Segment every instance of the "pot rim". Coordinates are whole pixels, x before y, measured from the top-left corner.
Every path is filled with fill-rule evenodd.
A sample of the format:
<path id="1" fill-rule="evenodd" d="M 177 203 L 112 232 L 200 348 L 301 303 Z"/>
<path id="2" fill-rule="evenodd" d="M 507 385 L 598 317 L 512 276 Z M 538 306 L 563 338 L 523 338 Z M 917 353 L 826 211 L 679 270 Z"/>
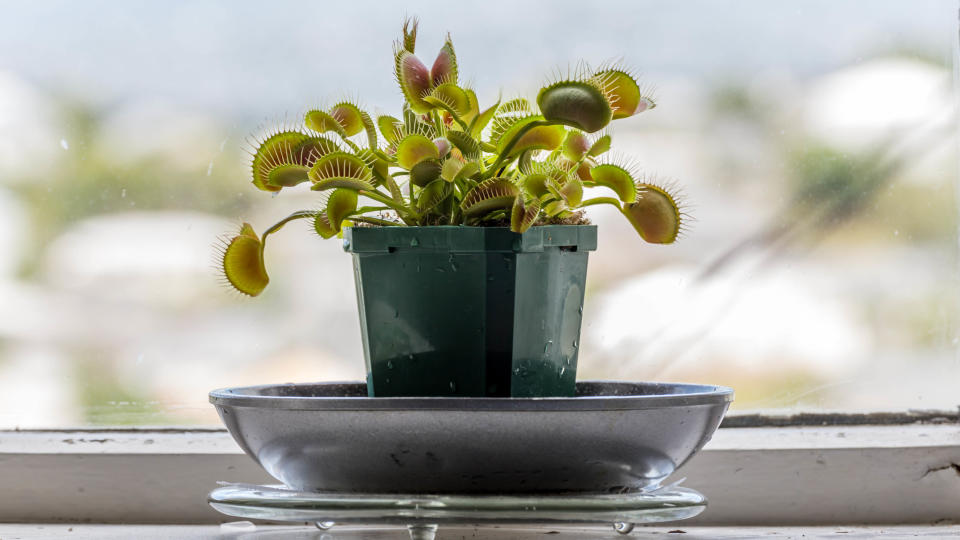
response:
<path id="1" fill-rule="evenodd" d="M 356 254 L 374 253 L 413 252 L 489 253 L 494 252 L 515 253 L 542 252 L 546 249 L 573 248 L 577 251 L 586 252 L 597 250 L 597 225 L 546 225 L 532 227 L 523 233 L 515 233 L 508 227 L 490 227 L 451 225 L 389 227 L 345 227 L 343 235 L 343 250 Z"/>
<path id="2" fill-rule="evenodd" d="M 573 397 L 368 397 L 360 394 L 366 390 L 366 383 L 358 381 L 336 382 L 271 384 L 218 389 L 209 393 L 209 401 L 217 407 L 242 407 L 277 410 L 326 411 L 330 410 L 377 411 L 412 411 L 429 410 L 506 412 L 511 411 L 546 411 L 631 410 L 699 406 L 713 406 L 733 402 L 734 389 L 723 386 L 695 384 L 616 381 L 577 381 L 578 393 L 587 393 Z M 290 390 L 304 389 L 310 387 L 341 388 L 342 395 L 305 396 L 301 395 L 266 395 L 265 392 L 283 388 Z M 641 388 L 655 393 L 638 393 Z M 597 394 L 598 390 L 610 394 Z"/>

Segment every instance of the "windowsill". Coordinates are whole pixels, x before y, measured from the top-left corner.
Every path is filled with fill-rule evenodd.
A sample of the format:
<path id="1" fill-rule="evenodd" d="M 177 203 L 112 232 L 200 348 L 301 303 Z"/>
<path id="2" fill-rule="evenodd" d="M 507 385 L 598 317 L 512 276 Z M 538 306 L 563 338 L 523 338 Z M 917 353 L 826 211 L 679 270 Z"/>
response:
<path id="1" fill-rule="evenodd" d="M 480 528 L 451 526 L 441 528 L 436 540 L 458 539 L 462 538 L 500 540 L 576 540 L 629 538 L 671 538 L 673 533 L 681 540 L 745 539 L 754 538 L 772 539 L 825 538 L 851 539 L 882 538 L 947 538 L 960 536 L 960 525 L 864 526 L 742 527 L 719 527 L 687 526 L 681 522 L 652 527 L 637 528 L 629 535 L 620 537 L 607 527 L 580 528 L 576 527 L 525 527 L 501 526 Z M 136 538 L 140 540 L 241 540 L 252 540 L 259 537 L 268 538 L 342 540 L 409 540 L 409 534 L 401 528 L 384 528 L 336 527 L 322 533 L 312 526 L 268 526 L 262 525 L 233 532 L 225 531 L 218 525 L 126 525 L 52 524 L 0 524 L 0 538 L 60 539 L 97 540 Z"/>
<path id="2" fill-rule="evenodd" d="M 699 490 L 711 500 L 707 511 L 688 523 L 699 525 L 872 524 L 926 524 L 960 520 L 960 473 L 960 426 L 953 424 L 886 426 L 764 427 L 720 429 L 702 453 L 675 474 L 674 480 L 686 477 L 685 485 Z M 204 496 L 220 481 L 274 483 L 253 461 L 243 454 L 224 430 L 170 430 L 0 431 L 0 485 L 4 486 L 4 504 L 0 506 L 0 522 L 187 523 L 216 523 L 231 520 L 207 507 Z"/>

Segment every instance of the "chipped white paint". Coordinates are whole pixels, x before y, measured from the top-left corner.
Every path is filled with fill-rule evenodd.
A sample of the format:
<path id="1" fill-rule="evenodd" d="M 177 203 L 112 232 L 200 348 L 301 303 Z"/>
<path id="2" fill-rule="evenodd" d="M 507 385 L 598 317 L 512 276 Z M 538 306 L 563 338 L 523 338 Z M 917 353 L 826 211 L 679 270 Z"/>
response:
<path id="1" fill-rule="evenodd" d="M 749 527 L 714 527 L 692 526 L 677 523 L 636 529 L 628 536 L 622 536 L 605 527 L 498 526 L 494 527 L 440 527 L 436 540 L 590 540 L 669 539 L 683 540 L 812 539 L 871 540 L 877 538 L 902 539 L 926 538 L 939 539 L 960 537 L 960 525 L 891 526 Z M 288 540 L 409 540 L 410 536 L 402 527 L 338 527 L 322 532 L 311 526 L 297 526 L 259 525 L 252 531 L 225 531 L 216 525 L 148 525 L 0 524 L 0 538 L 28 538 L 36 540 L 69 538 L 77 540 L 127 539 L 150 540 L 234 540 L 258 538 L 272 538 Z"/>
<path id="2" fill-rule="evenodd" d="M 931 523 L 946 520 L 960 521 L 960 428 L 954 425 L 764 428 L 722 428 L 704 451 L 675 475 L 710 498 L 709 509 L 689 525 L 723 524 L 756 525 L 869 523 L 882 524 Z M 0 432 L 0 484 L 4 492 L 0 521 L 17 522 L 81 521 L 143 523 L 212 523 L 226 520 L 205 505 L 205 495 L 219 481 L 268 483 L 272 480 L 235 446 L 225 431 L 129 430 L 113 431 Z"/>

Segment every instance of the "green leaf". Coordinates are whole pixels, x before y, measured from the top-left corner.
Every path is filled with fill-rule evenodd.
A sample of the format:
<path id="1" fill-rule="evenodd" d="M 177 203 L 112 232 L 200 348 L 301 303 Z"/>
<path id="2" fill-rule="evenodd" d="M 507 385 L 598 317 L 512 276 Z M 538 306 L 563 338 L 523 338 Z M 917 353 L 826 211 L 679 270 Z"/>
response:
<path id="1" fill-rule="evenodd" d="M 423 96 L 423 100 L 433 106 L 442 108 L 461 116 L 470 110 L 470 99 L 466 92 L 452 83 L 443 83 L 430 90 L 429 94 Z"/>
<path id="2" fill-rule="evenodd" d="M 526 130 L 512 147 L 506 157 L 513 157 L 527 150 L 552 150 L 561 145 L 566 131 L 563 126 L 557 125 L 536 126 L 531 129 L 526 128 L 530 124 L 544 119 L 539 116 L 530 116 L 515 123 L 501 135 L 497 142 L 497 152 L 502 155 L 508 144 L 522 130 Z"/>
<path id="3" fill-rule="evenodd" d="M 334 229 L 326 212 L 318 212 L 314 219 L 314 228 L 318 235 L 325 239 L 331 238 L 337 235 L 338 231 Z"/>
<path id="4" fill-rule="evenodd" d="M 468 97 L 470 102 L 470 106 L 468 111 L 462 115 L 462 120 L 469 124 L 480 114 L 478 98 L 473 90 L 469 88 L 463 88 Z"/>
<path id="5" fill-rule="evenodd" d="M 539 215 L 541 204 L 539 198 L 533 198 L 526 202 L 522 196 L 518 196 L 515 200 L 511 214 L 511 231 L 518 233 L 522 233 L 529 229 L 535 222 Z"/>
<path id="6" fill-rule="evenodd" d="M 593 79 L 602 87 L 605 95 L 609 96 L 612 110 L 612 119 L 619 119 L 629 117 L 654 107 L 655 105 L 652 99 L 643 95 L 635 78 L 627 72 L 617 69 L 608 69 L 596 73 Z"/>
<path id="7" fill-rule="evenodd" d="M 405 206 L 406 202 L 400 189 L 393 177 L 388 174 L 385 179 L 385 183 L 391 195 L 391 197 L 398 205 Z"/>
<path id="8" fill-rule="evenodd" d="M 350 189 L 339 188 L 334 190 L 330 195 L 327 202 L 326 213 L 329 220 L 329 224 L 336 234 L 340 232 L 343 221 L 352 213 L 357 210 L 358 196 L 357 191 Z"/>
<path id="9" fill-rule="evenodd" d="M 480 167 L 477 163 L 472 161 L 468 161 L 460 170 L 455 177 L 454 181 L 459 181 L 473 177 L 480 172 Z"/>
<path id="10" fill-rule="evenodd" d="M 270 174 L 275 168 L 285 165 L 296 164 L 298 154 L 294 151 L 300 143 L 309 138 L 307 135 L 293 131 L 282 131 L 272 135 L 261 142 L 254 154 L 251 165 L 253 180 L 253 184 L 259 189 L 266 191 L 278 191 L 283 188 L 278 185 L 271 185 L 269 179 Z"/>
<path id="11" fill-rule="evenodd" d="M 451 157 L 443 161 L 440 177 L 449 182 L 453 182 L 457 177 L 457 176 L 466 163 L 455 157 Z"/>
<path id="12" fill-rule="evenodd" d="M 541 89 L 538 95 L 537 102 L 543 116 L 549 121 L 571 126 L 589 133 L 595 132 L 606 126 L 612 120 L 612 111 L 610 103 L 600 88 L 590 82 L 580 81 L 561 81 Z"/>
<path id="13" fill-rule="evenodd" d="M 338 188 L 344 188 L 358 190 L 373 190 L 375 186 L 371 184 L 372 172 L 362 159 L 354 155 L 343 152 L 334 152 L 319 159 L 310 170 L 309 175 L 310 179 L 314 184 L 311 189 L 316 190 L 322 190 Z"/>
<path id="14" fill-rule="evenodd" d="M 557 193 L 567 204 L 569 208 L 575 208 L 580 205 L 583 199 L 583 185 L 579 178 L 569 178 L 561 184 L 556 184 L 556 189 Z"/>
<path id="15" fill-rule="evenodd" d="M 395 73 L 397 81 L 410 107 L 414 112 L 422 114 L 430 111 L 434 107 L 421 98 L 430 91 L 430 73 L 424 64 L 413 54 L 405 50 L 401 50 L 396 53 L 395 62 Z"/>
<path id="16" fill-rule="evenodd" d="M 496 103 L 487 109 L 480 113 L 474 118 L 469 126 L 470 135 L 479 140 L 483 131 L 497 112 L 500 104 L 499 99 Z"/>
<path id="17" fill-rule="evenodd" d="M 414 54 L 419 22 L 415 16 L 411 18 L 406 18 L 403 25 L 403 34 L 402 45 L 405 50 Z"/>
<path id="18" fill-rule="evenodd" d="M 373 176 L 372 183 L 377 186 L 385 182 L 389 174 L 389 162 L 384 159 L 378 152 L 367 149 L 362 149 L 357 155 L 371 170 Z"/>
<path id="19" fill-rule="evenodd" d="M 571 130 L 566 133 L 566 136 L 562 144 L 562 151 L 563 155 L 572 161 L 579 162 L 586 155 L 590 148 L 590 143 L 588 139 L 582 132 Z"/>
<path id="20" fill-rule="evenodd" d="M 364 124 L 363 117 L 365 114 L 356 104 L 349 102 L 342 102 L 335 105 L 330 109 L 329 114 L 332 117 L 340 124 L 344 133 L 348 136 L 352 136 L 357 134 L 364 130 Z"/>
<path id="21" fill-rule="evenodd" d="M 435 144 L 425 136 L 417 134 L 411 134 L 404 137 L 397 146 L 396 155 L 398 165 L 406 170 L 410 170 L 416 165 L 422 161 L 429 159 L 439 159 L 439 152 Z"/>
<path id="22" fill-rule="evenodd" d="M 368 113 L 361 111 L 361 120 L 363 128 L 366 133 L 368 142 L 368 147 L 371 151 L 379 148 L 379 143 L 377 129 L 373 121 Z"/>
<path id="23" fill-rule="evenodd" d="M 438 159 L 427 159 L 418 163 L 411 168 L 409 177 L 411 182 L 418 187 L 423 187 L 439 178 L 442 171 L 442 166 Z"/>
<path id="24" fill-rule="evenodd" d="M 570 214 L 567 204 L 564 200 L 560 199 L 561 200 L 554 200 L 549 202 L 543 206 L 543 211 L 550 217 L 564 217 Z"/>
<path id="25" fill-rule="evenodd" d="M 447 132 L 447 138 L 456 148 L 460 150 L 464 157 L 468 159 L 477 159 L 481 157 L 481 150 L 479 142 L 468 134 L 461 131 L 451 130 Z"/>
<path id="26" fill-rule="evenodd" d="M 297 164 L 289 164 L 287 165 L 281 165 L 271 170 L 268 179 L 268 186 L 285 187 L 292 187 L 308 180 L 308 173 L 311 168 Z"/>
<path id="27" fill-rule="evenodd" d="M 326 112 L 314 109 L 306 112 L 304 121 L 306 126 L 310 129 L 321 134 L 329 132 L 333 132 L 344 138 L 348 137 L 343 127 L 338 120 Z"/>
<path id="28" fill-rule="evenodd" d="M 611 139 L 610 135 L 603 135 L 594 142 L 587 153 L 591 157 L 596 157 L 610 150 L 611 144 Z"/>
<path id="29" fill-rule="evenodd" d="M 522 152 L 517 159 L 517 170 L 522 172 L 526 172 L 530 170 L 533 162 L 534 154 L 538 153 L 538 150 L 534 149 L 527 149 Z"/>
<path id="30" fill-rule="evenodd" d="M 540 198 L 549 193 L 547 186 L 549 179 L 545 174 L 539 173 L 533 173 L 525 176 L 522 181 L 522 185 L 525 192 L 534 197 Z"/>
<path id="31" fill-rule="evenodd" d="M 221 268 L 227 280 L 237 291 L 252 297 L 259 295 L 269 282 L 269 278 L 266 272 L 263 259 L 263 245 L 261 241 L 248 223 L 243 223 L 239 234 L 230 239 L 222 255 Z"/>
<path id="32" fill-rule="evenodd" d="M 293 150 L 293 154 L 295 158 L 295 162 L 306 167 L 310 167 L 321 157 L 332 152 L 341 151 L 340 146 L 332 140 L 321 136 L 315 137 L 308 137 L 296 146 Z"/>
<path id="33" fill-rule="evenodd" d="M 377 125 L 381 133 L 388 144 L 394 144 L 399 140 L 403 128 L 403 124 L 400 120 L 388 115 L 382 115 L 377 118 Z"/>
<path id="34" fill-rule="evenodd" d="M 404 124 L 402 129 L 398 134 L 398 142 L 408 135 L 413 134 L 421 135 L 429 139 L 433 139 L 439 135 L 435 126 L 432 122 L 428 122 L 424 120 L 428 116 L 415 113 L 407 103 L 404 108 L 403 117 Z"/>
<path id="35" fill-rule="evenodd" d="M 453 193 L 453 186 L 442 179 L 437 179 L 424 187 L 420 192 L 417 199 L 417 208 L 420 213 L 426 213 L 433 209 L 451 194 Z"/>
<path id="36" fill-rule="evenodd" d="M 445 42 L 438 55 L 431 69 L 431 79 L 433 86 L 442 85 L 445 83 L 451 83 L 456 84 L 458 76 L 458 68 L 455 54 L 450 34 L 447 34 Z"/>
<path id="37" fill-rule="evenodd" d="M 642 183 L 637 185 L 638 191 L 636 202 L 624 205 L 622 212 L 644 240 L 651 243 L 666 244 L 672 243 L 676 240 L 681 229 L 681 214 L 674 196 L 661 187 Z"/>
<path id="38" fill-rule="evenodd" d="M 631 173 L 622 167 L 614 164 L 602 164 L 590 169 L 590 176 L 596 184 L 610 188 L 617 194 L 621 201 L 632 203 L 637 197 L 637 192 L 636 181 Z"/>
<path id="39" fill-rule="evenodd" d="M 485 214 L 493 210 L 511 208 L 516 197 L 520 192 L 519 188 L 508 180 L 500 178 L 493 178 L 480 183 L 465 195 L 460 207 L 465 216 L 473 217 Z"/>
<path id="40" fill-rule="evenodd" d="M 490 142 L 495 145 L 503 139 L 504 134 L 517 124 L 523 122 L 529 122 L 543 117 L 534 114 L 528 101 L 522 98 L 516 98 L 501 105 L 493 119 L 490 132 Z"/>
<path id="41" fill-rule="evenodd" d="M 594 181 L 589 171 L 598 164 L 595 161 L 588 157 L 580 162 L 576 170 L 576 175 L 584 182 L 588 184 L 586 185 L 592 186 Z"/>

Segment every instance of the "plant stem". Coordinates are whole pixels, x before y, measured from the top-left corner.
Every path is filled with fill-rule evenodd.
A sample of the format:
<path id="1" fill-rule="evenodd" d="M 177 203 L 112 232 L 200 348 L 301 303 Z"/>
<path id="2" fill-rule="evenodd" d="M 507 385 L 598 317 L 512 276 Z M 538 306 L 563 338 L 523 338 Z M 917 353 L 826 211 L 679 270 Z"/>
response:
<path id="1" fill-rule="evenodd" d="M 352 216 L 348 218 L 355 222 L 359 222 L 383 226 L 402 226 L 402 224 L 385 220 L 380 219 L 367 216 Z"/>
<path id="2" fill-rule="evenodd" d="M 404 206 L 396 203 L 393 199 L 377 191 L 371 190 L 359 190 L 358 194 L 381 203 L 400 213 L 408 213 L 411 211 Z"/>
<path id="3" fill-rule="evenodd" d="M 373 206 L 365 206 L 357 208 L 356 213 L 361 214 L 369 212 L 388 211 L 393 210 L 392 208 L 384 206 L 383 207 Z"/>
<path id="4" fill-rule="evenodd" d="M 443 128 L 443 123 L 438 114 L 436 109 L 430 110 L 432 121 L 433 119 L 435 129 L 438 137 L 442 135 L 445 131 Z"/>
<path id="5" fill-rule="evenodd" d="M 289 222 L 298 219 L 313 218 L 317 215 L 315 211 L 297 211 L 271 226 L 262 234 L 261 243 L 262 245 L 261 252 L 266 243 L 267 236 L 280 230 L 283 226 Z"/>
<path id="6" fill-rule="evenodd" d="M 461 119 L 459 115 L 456 111 L 445 104 L 441 104 L 440 107 L 449 112 L 452 118 L 462 129 L 465 133 L 469 133 L 469 128 L 467 124 Z"/>
<path id="7" fill-rule="evenodd" d="M 347 138 L 345 137 L 341 137 L 341 141 L 342 140 L 355 152 L 359 152 L 360 150 L 358 146 Z"/>
<path id="8" fill-rule="evenodd" d="M 516 134 L 505 146 L 503 151 L 498 156 L 492 167 L 488 168 L 488 172 L 497 170 L 508 162 L 507 158 L 514 147 L 524 135 L 531 130 L 537 127 L 553 125 L 553 123 L 545 120 L 533 121 L 521 127 Z"/>
<path id="9" fill-rule="evenodd" d="M 617 207 L 618 209 L 621 208 L 621 204 L 619 200 L 611 197 L 598 197 L 596 198 L 588 199 L 581 202 L 580 207 L 582 207 L 600 204 L 610 204 Z"/>

